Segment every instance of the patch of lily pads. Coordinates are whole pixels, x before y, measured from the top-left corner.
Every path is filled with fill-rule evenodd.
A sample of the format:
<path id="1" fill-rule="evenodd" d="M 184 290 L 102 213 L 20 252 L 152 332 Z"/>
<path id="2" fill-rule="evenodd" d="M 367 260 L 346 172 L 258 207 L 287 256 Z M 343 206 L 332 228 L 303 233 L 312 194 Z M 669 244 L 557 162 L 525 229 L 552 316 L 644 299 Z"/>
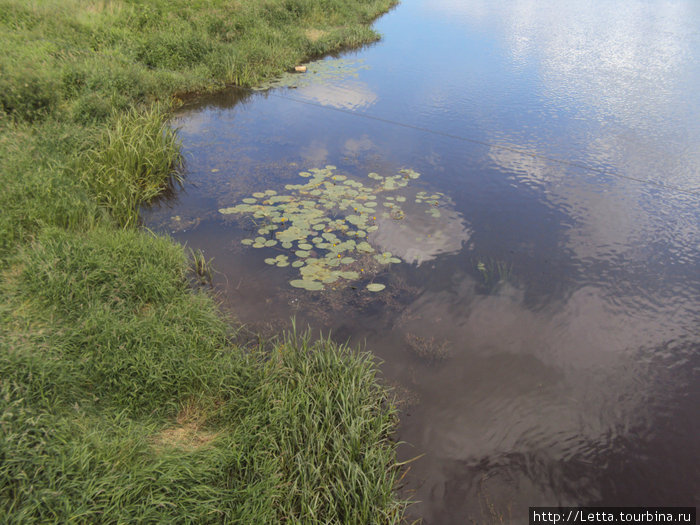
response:
<path id="1" fill-rule="evenodd" d="M 408 201 L 406 196 L 398 193 L 412 181 L 419 178 L 420 174 L 407 168 L 392 176 L 383 176 L 373 172 L 367 176 L 374 184 L 368 184 L 338 173 L 335 166 L 329 165 L 322 169 L 313 169 L 299 173 L 303 181 L 297 184 L 286 184 L 284 194 L 271 190 L 256 192 L 242 200 L 238 205 L 218 210 L 223 214 L 244 214 L 252 217 L 257 228 L 255 237 L 243 239 L 242 244 L 257 248 L 274 248 L 285 252 L 274 257 L 265 258 L 265 263 L 278 267 L 290 266 L 299 270 L 299 278 L 290 281 L 291 286 L 312 291 L 317 291 L 370 277 L 363 266 L 383 267 L 403 262 L 401 258 L 387 251 L 381 252 L 368 242 L 369 234 L 378 230 L 378 217 L 402 221 L 406 213 L 400 206 Z M 427 213 L 433 217 L 439 217 L 440 200 L 445 196 L 440 193 L 430 194 L 422 191 L 415 194 L 415 203 L 424 205 Z M 365 287 L 372 293 L 385 289 L 385 284 L 371 283 Z"/>

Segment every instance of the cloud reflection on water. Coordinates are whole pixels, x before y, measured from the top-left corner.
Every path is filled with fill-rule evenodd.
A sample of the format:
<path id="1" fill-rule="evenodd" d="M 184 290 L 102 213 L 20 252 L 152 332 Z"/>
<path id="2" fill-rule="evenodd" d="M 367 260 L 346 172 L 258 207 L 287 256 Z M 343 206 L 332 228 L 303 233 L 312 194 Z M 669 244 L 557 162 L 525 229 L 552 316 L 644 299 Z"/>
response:
<path id="1" fill-rule="evenodd" d="M 443 364 L 405 369 L 421 402 L 403 422 L 401 437 L 429 454 L 429 458 L 413 466 L 415 477 L 424 481 L 415 498 L 427 502 L 417 508 L 430 523 L 439 523 L 445 499 L 462 483 L 473 484 L 505 471 L 510 479 L 500 490 L 500 502 L 508 501 L 506 492 L 517 507 L 538 504 L 571 504 L 599 497 L 600 478 L 618 443 L 631 435 L 642 443 L 657 433 L 654 422 L 673 390 L 688 388 L 680 377 L 661 373 L 657 365 L 660 349 L 668 347 L 677 360 L 683 354 L 692 359 L 692 341 L 698 296 L 689 290 L 671 289 L 660 302 L 641 294 L 610 300 L 613 293 L 602 284 L 581 287 L 565 298 L 538 309 L 528 305 L 523 290 L 506 283 L 490 295 L 479 294 L 477 282 L 467 275 L 454 276 L 454 289 L 425 292 L 407 308 L 395 329 L 427 334 L 439 333 L 453 343 L 451 358 Z M 466 493 L 473 497 L 477 490 L 460 489 L 464 502 L 451 502 L 453 518 L 457 507 L 473 510 L 479 502 L 464 500 Z M 573 478 L 565 470 L 567 464 L 576 464 L 579 475 Z"/>
<path id="2" fill-rule="evenodd" d="M 700 65 L 696 60 L 700 46 L 700 37 L 695 24 L 700 16 L 700 3 L 691 0 L 649 2 L 621 0 L 602 2 L 561 2 L 554 0 L 518 0 L 511 2 L 437 0 L 424 3 L 422 11 L 426 17 L 440 17 L 442 23 L 463 25 L 471 34 L 490 28 L 488 39 L 494 39 L 510 58 L 509 66 L 535 76 L 538 99 L 536 110 L 553 119 L 566 115 L 567 121 L 550 123 L 553 129 L 561 129 L 562 136 L 534 133 L 525 126 L 515 143 L 538 139 L 548 156 L 571 157 L 568 151 L 560 152 L 557 148 L 571 148 L 571 138 L 575 139 L 578 158 L 600 168 L 622 168 L 628 175 L 690 189 L 700 187 L 699 148 L 688 148 L 689 143 L 700 144 L 700 99 L 697 88 L 700 83 Z M 512 100 L 502 98 L 500 102 L 520 104 L 524 113 L 534 101 L 519 100 L 519 85 L 514 82 L 502 88 Z M 493 133 L 502 128 L 502 123 L 484 114 L 482 124 Z M 453 85 L 452 99 L 461 97 Z M 487 105 L 495 103 L 488 98 L 482 102 Z M 634 162 L 639 155 L 644 162 Z"/>
<path id="3" fill-rule="evenodd" d="M 358 109 L 365 109 L 373 105 L 377 99 L 377 94 L 372 91 L 367 84 L 357 81 L 345 81 L 339 84 L 329 83 L 319 83 L 301 87 L 296 91 L 295 96 L 316 102 L 326 106 L 349 110 Z"/>

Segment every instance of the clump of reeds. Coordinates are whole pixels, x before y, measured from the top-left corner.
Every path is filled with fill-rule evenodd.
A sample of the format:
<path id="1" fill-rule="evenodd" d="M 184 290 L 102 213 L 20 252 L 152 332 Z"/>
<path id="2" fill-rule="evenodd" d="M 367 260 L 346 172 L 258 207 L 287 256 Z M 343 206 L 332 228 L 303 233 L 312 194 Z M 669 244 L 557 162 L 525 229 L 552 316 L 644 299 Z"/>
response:
<path id="1" fill-rule="evenodd" d="M 137 223 L 140 204 L 149 202 L 163 192 L 172 178 L 178 178 L 176 169 L 181 162 L 179 137 L 166 121 L 167 115 L 163 106 L 154 104 L 148 111 L 130 110 L 115 116 L 113 125 L 105 131 L 103 137 L 95 147 L 87 151 L 79 168 L 81 178 L 99 203 L 109 209 L 118 224 L 125 226 Z"/>

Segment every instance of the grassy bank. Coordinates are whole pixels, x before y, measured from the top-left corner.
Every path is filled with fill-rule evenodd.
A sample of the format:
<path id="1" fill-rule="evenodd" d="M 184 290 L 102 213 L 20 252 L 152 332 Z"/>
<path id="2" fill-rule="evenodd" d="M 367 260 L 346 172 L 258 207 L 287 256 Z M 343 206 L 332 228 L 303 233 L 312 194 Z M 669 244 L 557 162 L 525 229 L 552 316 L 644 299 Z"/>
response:
<path id="1" fill-rule="evenodd" d="M 311 343 L 305 335 L 291 334 L 267 347 L 243 350 L 232 343 L 235 327 L 224 320 L 210 297 L 189 287 L 190 263 L 179 245 L 138 229 L 137 207 L 162 192 L 179 166 L 179 140 L 164 124 L 177 94 L 220 88 L 227 84 L 252 85 L 309 57 L 376 39 L 367 23 L 390 6 L 391 0 L 325 0 L 39 1 L 0 0 L 0 167 L 3 185 L 0 199 L 0 520 L 4 523 L 63 522 L 218 522 L 254 523 L 297 522 L 379 523 L 399 521 L 402 507 L 392 491 L 397 471 L 394 447 L 389 438 L 395 419 L 371 358 L 325 341 Z"/>

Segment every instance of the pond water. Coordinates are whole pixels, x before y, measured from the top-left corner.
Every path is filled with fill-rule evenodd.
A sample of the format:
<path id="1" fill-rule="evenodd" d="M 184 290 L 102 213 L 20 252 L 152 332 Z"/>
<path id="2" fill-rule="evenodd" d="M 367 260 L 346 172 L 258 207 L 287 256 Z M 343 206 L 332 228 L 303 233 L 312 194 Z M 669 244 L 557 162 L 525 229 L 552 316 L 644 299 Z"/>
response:
<path id="1" fill-rule="evenodd" d="M 256 329 L 270 332 L 290 326 L 290 318 L 371 350 L 382 360 L 382 374 L 401 398 L 400 459 L 416 458 L 404 480 L 404 494 L 416 501 L 408 513 L 428 524 L 526 522 L 528 505 L 698 505 L 700 487 L 700 9 L 698 0 L 406 0 L 375 23 L 384 40 L 374 45 L 309 65 L 308 73 L 286 77 L 268 91 L 230 91 L 189 102 L 176 117 L 186 156 L 186 180 L 181 191 L 144 212 L 145 224 L 213 257 L 216 289 L 225 308 Z M 366 234 L 339 256 L 349 262 L 322 270 L 358 273 L 351 278 L 316 276 L 321 292 L 295 287 L 289 281 L 302 280 L 301 268 L 290 263 L 333 255 L 332 241 L 292 238 L 292 245 L 255 248 L 241 240 L 276 240 L 290 209 L 272 209 L 272 217 L 253 217 L 251 212 L 220 213 L 265 190 L 256 207 L 275 192 L 307 205 L 290 223 L 333 233 L 338 244 L 349 239 L 343 221 Z M 371 201 L 377 202 L 375 215 L 323 204 L 346 197 L 351 208 Z M 336 188 L 348 181 L 355 197 L 339 196 Z M 380 292 L 368 291 L 368 283 L 386 285 Z M 315 168 L 320 178 L 298 176 Z M 354 249 L 366 240 L 372 251 Z M 387 251 L 394 262 L 379 261 Z"/>

